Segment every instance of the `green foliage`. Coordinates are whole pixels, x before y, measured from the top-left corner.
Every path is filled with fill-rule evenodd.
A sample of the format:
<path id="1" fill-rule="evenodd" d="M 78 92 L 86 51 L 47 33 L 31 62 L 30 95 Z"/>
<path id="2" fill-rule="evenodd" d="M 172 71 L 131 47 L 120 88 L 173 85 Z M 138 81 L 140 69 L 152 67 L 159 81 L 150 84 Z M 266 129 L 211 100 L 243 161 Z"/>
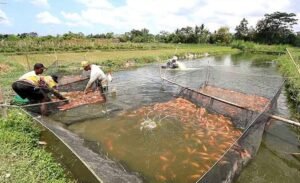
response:
<path id="1" fill-rule="evenodd" d="M 225 44 L 229 44 L 232 40 L 232 36 L 230 32 L 229 31 L 229 27 L 222 27 L 218 29 L 215 35 L 216 37 L 216 42 L 218 43 Z"/>
<path id="2" fill-rule="evenodd" d="M 14 62 L 11 62 L 8 58 L 1 55 L 0 56 L 0 64 L 4 64 L 8 66 L 9 68 L 7 72 L 0 72 L 0 87 L 4 87 L 5 88 L 11 85 L 13 81 L 14 81 L 24 73 L 25 71 L 24 67 L 18 63 Z"/>
<path id="3" fill-rule="evenodd" d="M 190 26 L 185 27 L 178 29 L 173 33 L 169 33 L 164 31 L 161 31 L 157 36 L 156 34 L 156 38 L 159 42 L 170 43 L 208 43 L 209 39 L 210 33 L 205 27 L 203 23 L 201 26 L 190 27 Z"/>
<path id="4" fill-rule="evenodd" d="M 276 54 L 285 53 L 287 47 L 291 47 L 288 45 L 268 45 L 258 44 L 253 42 L 238 40 L 231 42 L 231 47 L 234 48 L 239 49 L 243 51 L 256 52 L 261 52 L 272 53 Z"/>
<path id="5" fill-rule="evenodd" d="M 0 118 L 0 162 L 1 160 L 0 169 L 0 182 L 58 182 L 64 183 L 67 182 L 72 182 L 65 177 L 64 171 L 59 164 L 55 163 L 51 155 L 38 145 L 39 135 L 39 128 L 32 122 L 30 118 L 21 111 L 17 109 L 13 110 L 10 110 L 8 114 L 8 119 Z"/>
<path id="6" fill-rule="evenodd" d="M 299 120 L 300 118 L 300 112 L 299 114 L 300 106 L 300 76 L 299 72 L 292 61 L 288 55 L 289 54 L 285 54 L 277 59 L 277 60 L 279 64 L 279 69 L 283 74 L 283 75 L 287 77 L 286 85 L 285 86 L 285 90 L 288 98 L 290 102 L 293 116 L 294 117 Z M 296 48 L 292 49 L 289 49 L 292 55 L 295 60 L 296 64 L 300 65 L 300 49 Z M 298 135 L 300 135 L 300 128 L 296 128 Z"/>
<path id="7" fill-rule="evenodd" d="M 239 40 L 235 40 L 237 41 L 233 41 L 231 44 L 231 47 L 234 48 L 239 49 L 243 51 L 249 51 L 254 50 L 255 44 L 256 43 L 251 42 L 247 42 Z"/>
<path id="8" fill-rule="evenodd" d="M 257 42 L 269 44 L 292 44 L 294 39 L 295 35 L 292 30 L 293 25 L 297 24 L 296 14 L 292 13 L 279 12 L 275 12 L 271 14 L 265 14 L 265 18 L 257 22 L 256 29 L 256 35 L 255 39 Z"/>
<path id="9" fill-rule="evenodd" d="M 239 25 L 235 28 L 236 32 L 234 36 L 235 36 L 236 39 L 241 40 L 245 40 L 245 41 L 249 40 L 249 34 L 248 21 L 244 18 L 243 18 Z"/>

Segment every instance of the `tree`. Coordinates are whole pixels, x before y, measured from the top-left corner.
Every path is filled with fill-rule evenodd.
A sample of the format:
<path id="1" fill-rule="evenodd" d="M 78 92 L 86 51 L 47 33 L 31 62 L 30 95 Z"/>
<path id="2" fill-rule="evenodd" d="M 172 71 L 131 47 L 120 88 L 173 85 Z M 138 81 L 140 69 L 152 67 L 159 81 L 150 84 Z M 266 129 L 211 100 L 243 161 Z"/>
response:
<path id="1" fill-rule="evenodd" d="M 223 43 L 228 44 L 230 43 L 232 39 L 232 35 L 230 34 L 229 29 L 228 27 L 222 27 L 218 29 L 216 33 L 216 41 L 219 43 Z"/>
<path id="2" fill-rule="evenodd" d="M 293 25 L 297 24 L 296 14 L 292 13 L 279 12 L 275 12 L 271 14 L 265 14 L 265 18 L 257 22 L 256 29 L 257 33 L 256 34 L 256 41 L 263 43 L 272 44 L 277 44 L 284 43 L 282 44 L 291 43 L 290 41 L 291 34 L 294 34 L 292 29 Z"/>
<path id="3" fill-rule="evenodd" d="M 236 30 L 235 37 L 236 39 L 245 40 L 245 41 L 249 40 L 248 35 L 249 37 L 248 21 L 244 18 L 243 18 L 239 25 L 234 29 Z"/>
<path id="4" fill-rule="evenodd" d="M 197 43 L 208 43 L 209 39 L 210 33 L 207 28 L 206 30 L 204 24 L 200 25 L 202 26 L 196 26 L 195 28 L 195 32 L 197 39 Z"/>
<path id="5" fill-rule="evenodd" d="M 300 33 L 298 34 L 297 35 L 293 45 L 299 47 L 300 47 Z"/>

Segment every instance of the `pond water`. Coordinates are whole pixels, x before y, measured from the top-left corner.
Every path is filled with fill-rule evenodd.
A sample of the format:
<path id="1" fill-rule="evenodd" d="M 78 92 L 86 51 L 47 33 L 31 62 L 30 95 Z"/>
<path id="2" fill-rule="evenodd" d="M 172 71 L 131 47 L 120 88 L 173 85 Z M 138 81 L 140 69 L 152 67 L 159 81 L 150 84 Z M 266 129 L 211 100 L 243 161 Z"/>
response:
<path id="1" fill-rule="evenodd" d="M 89 111 L 104 111 L 108 109 L 119 109 L 118 112 L 107 114 L 95 119 L 85 119 L 80 115 L 85 113 L 79 110 L 87 111 L 89 107 L 78 109 L 70 115 L 66 114 L 54 116 L 55 119 L 66 119 L 70 117 L 83 119 L 78 123 L 72 123 L 67 128 L 81 136 L 88 142 L 88 147 L 98 153 L 104 154 L 123 165 L 129 171 L 139 172 L 146 182 L 195 182 L 211 165 L 226 148 L 219 145 L 230 144 L 241 131 L 232 125 L 230 120 L 220 115 L 215 115 L 205 111 L 200 117 L 203 121 L 202 116 L 208 116 L 206 121 L 223 119 L 223 125 L 232 131 L 231 135 L 218 132 L 216 126 L 214 140 L 210 139 L 210 134 L 193 121 L 200 119 L 193 118 L 200 109 L 188 104 L 190 110 L 178 109 L 173 105 L 164 108 L 167 102 L 176 102 L 173 96 L 177 91 L 176 87 L 162 86 L 159 76 L 158 65 L 151 65 L 129 71 L 116 72 L 110 89 L 117 90 L 116 96 L 110 94 L 107 105 L 93 105 Z M 184 61 L 187 68 L 194 68 L 183 71 L 175 70 L 166 72 L 166 76 L 176 78 L 176 82 L 189 87 L 198 88 L 200 83 L 204 81 L 207 76 L 196 70 L 206 69 L 202 66 L 209 64 L 216 68 L 213 72 L 217 75 L 219 69 L 228 73 L 222 73 L 222 79 L 217 79 L 212 74 L 210 79 L 218 86 L 227 87 L 246 93 L 269 97 L 273 95 L 276 88 L 272 88 L 273 84 L 270 79 L 263 80 L 263 76 L 278 78 L 274 82 L 281 79 L 276 67 L 276 63 L 272 61 L 275 57 L 269 55 L 237 54 L 202 58 L 196 60 Z M 266 130 L 261 147 L 257 155 L 243 171 L 237 182 L 295 182 L 300 180 L 299 161 L 289 154 L 299 151 L 299 142 L 296 134 L 292 128 L 280 122 L 272 121 Z M 284 95 L 280 95 L 278 102 L 277 113 L 290 117 Z M 182 119 L 165 112 L 167 108 L 171 108 L 175 114 L 183 117 L 185 113 L 192 112 L 186 116 L 189 123 L 184 123 Z M 189 78 L 184 77 L 186 72 L 192 72 L 196 74 L 188 74 Z M 158 102 L 161 108 L 153 109 Z M 238 79 L 242 82 L 232 82 Z M 140 111 L 144 115 L 138 115 Z M 206 125 L 213 125 L 207 122 Z"/>

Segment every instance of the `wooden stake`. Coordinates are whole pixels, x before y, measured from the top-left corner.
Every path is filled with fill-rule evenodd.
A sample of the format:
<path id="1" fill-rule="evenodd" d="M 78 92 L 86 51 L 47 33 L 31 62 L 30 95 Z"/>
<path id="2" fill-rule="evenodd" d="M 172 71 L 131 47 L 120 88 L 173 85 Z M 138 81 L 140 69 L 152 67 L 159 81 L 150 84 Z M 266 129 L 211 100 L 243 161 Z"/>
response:
<path id="1" fill-rule="evenodd" d="M 31 67 L 29 61 L 27 53 L 26 55 L 26 59 L 28 70 L 29 72 L 31 69 Z"/>
<path id="2" fill-rule="evenodd" d="M 2 91 L 0 87 L 0 104 L 4 104 L 3 103 L 6 105 L 0 106 L 1 113 L 1 116 L 5 118 L 7 117 L 7 108 L 5 99 Z"/>

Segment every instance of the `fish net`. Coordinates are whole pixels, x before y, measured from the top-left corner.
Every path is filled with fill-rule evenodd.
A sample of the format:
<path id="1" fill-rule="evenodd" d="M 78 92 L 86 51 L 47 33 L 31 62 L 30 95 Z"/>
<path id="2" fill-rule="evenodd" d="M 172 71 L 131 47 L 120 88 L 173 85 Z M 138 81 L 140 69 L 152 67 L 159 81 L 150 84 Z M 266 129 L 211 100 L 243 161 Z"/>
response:
<path id="1" fill-rule="evenodd" d="M 139 129 L 143 132 L 144 138 L 156 128 L 164 123 L 168 126 L 163 133 L 162 138 L 174 137 L 179 134 L 178 139 L 178 154 L 193 156 L 193 160 L 186 159 L 182 160 L 168 152 L 163 152 L 159 149 L 151 149 L 151 151 L 161 155 L 156 158 L 163 162 L 176 162 L 180 160 L 182 167 L 189 166 L 193 167 L 193 173 L 182 175 L 180 179 L 178 174 L 176 179 L 175 173 L 162 165 L 160 172 L 166 172 L 165 176 L 160 174 L 146 178 L 151 182 L 231 182 L 257 153 L 261 140 L 265 125 L 269 118 L 268 114 L 276 107 L 276 102 L 284 80 L 267 72 L 262 75 L 251 75 L 248 70 L 242 73 L 238 70 L 217 66 L 205 66 L 191 70 L 162 71 L 158 76 L 159 70 L 154 65 L 149 68 L 139 69 L 134 73 L 123 71 L 117 73 L 105 94 L 108 100 L 104 103 L 98 90 L 93 93 L 88 98 L 96 97 L 90 101 L 86 98 L 80 97 L 87 82 L 87 74 L 82 74 L 77 70 L 65 72 L 63 68 L 49 69 L 49 74 L 56 74 L 60 76 L 59 90 L 79 105 L 61 104 L 49 104 L 52 113 L 49 118 L 70 125 L 98 118 L 112 118 L 118 121 L 126 120 L 133 121 L 139 121 L 142 115 L 142 122 L 130 127 L 124 127 L 129 130 Z M 118 152 L 129 152 L 131 148 L 123 146 L 128 142 L 120 142 Z M 102 143 L 104 149 L 109 152 L 112 148 L 112 139 Z M 119 135 L 123 135 L 122 128 L 113 129 Z M 179 130 L 175 136 L 169 129 Z M 121 140 L 126 139 L 126 135 L 131 132 L 126 132 Z M 154 148 L 158 144 L 152 144 Z M 132 164 L 133 170 L 136 165 Z M 139 152 L 130 152 L 134 154 Z M 140 139 L 136 138 L 132 141 Z"/>
<path id="2" fill-rule="evenodd" d="M 256 154 L 260 145 L 265 125 L 269 118 L 269 114 L 271 114 L 277 103 L 276 102 L 284 82 L 280 77 L 268 75 L 254 75 L 231 71 L 226 71 L 226 67 L 213 67 L 209 66 L 202 70 L 202 76 L 205 75 L 205 77 L 198 77 L 200 85 L 190 84 L 191 78 L 197 79 L 197 76 L 201 76 L 198 71 L 188 73 L 178 78 L 170 76 L 167 72 L 163 76 L 165 81 L 181 88 L 178 96 L 191 101 L 198 106 L 203 107 L 212 113 L 224 115 L 230 119 L 234 127 L 240 129 L 241 133 L 233 138 L 229 145 L 223 148 L 217 157 L 215 162 L 202 169 L 198 175 L 198 182 L 232 182 L 238 176 L 242 169 Z M 219 147 L 223 147 L 220 143 Z"/>

